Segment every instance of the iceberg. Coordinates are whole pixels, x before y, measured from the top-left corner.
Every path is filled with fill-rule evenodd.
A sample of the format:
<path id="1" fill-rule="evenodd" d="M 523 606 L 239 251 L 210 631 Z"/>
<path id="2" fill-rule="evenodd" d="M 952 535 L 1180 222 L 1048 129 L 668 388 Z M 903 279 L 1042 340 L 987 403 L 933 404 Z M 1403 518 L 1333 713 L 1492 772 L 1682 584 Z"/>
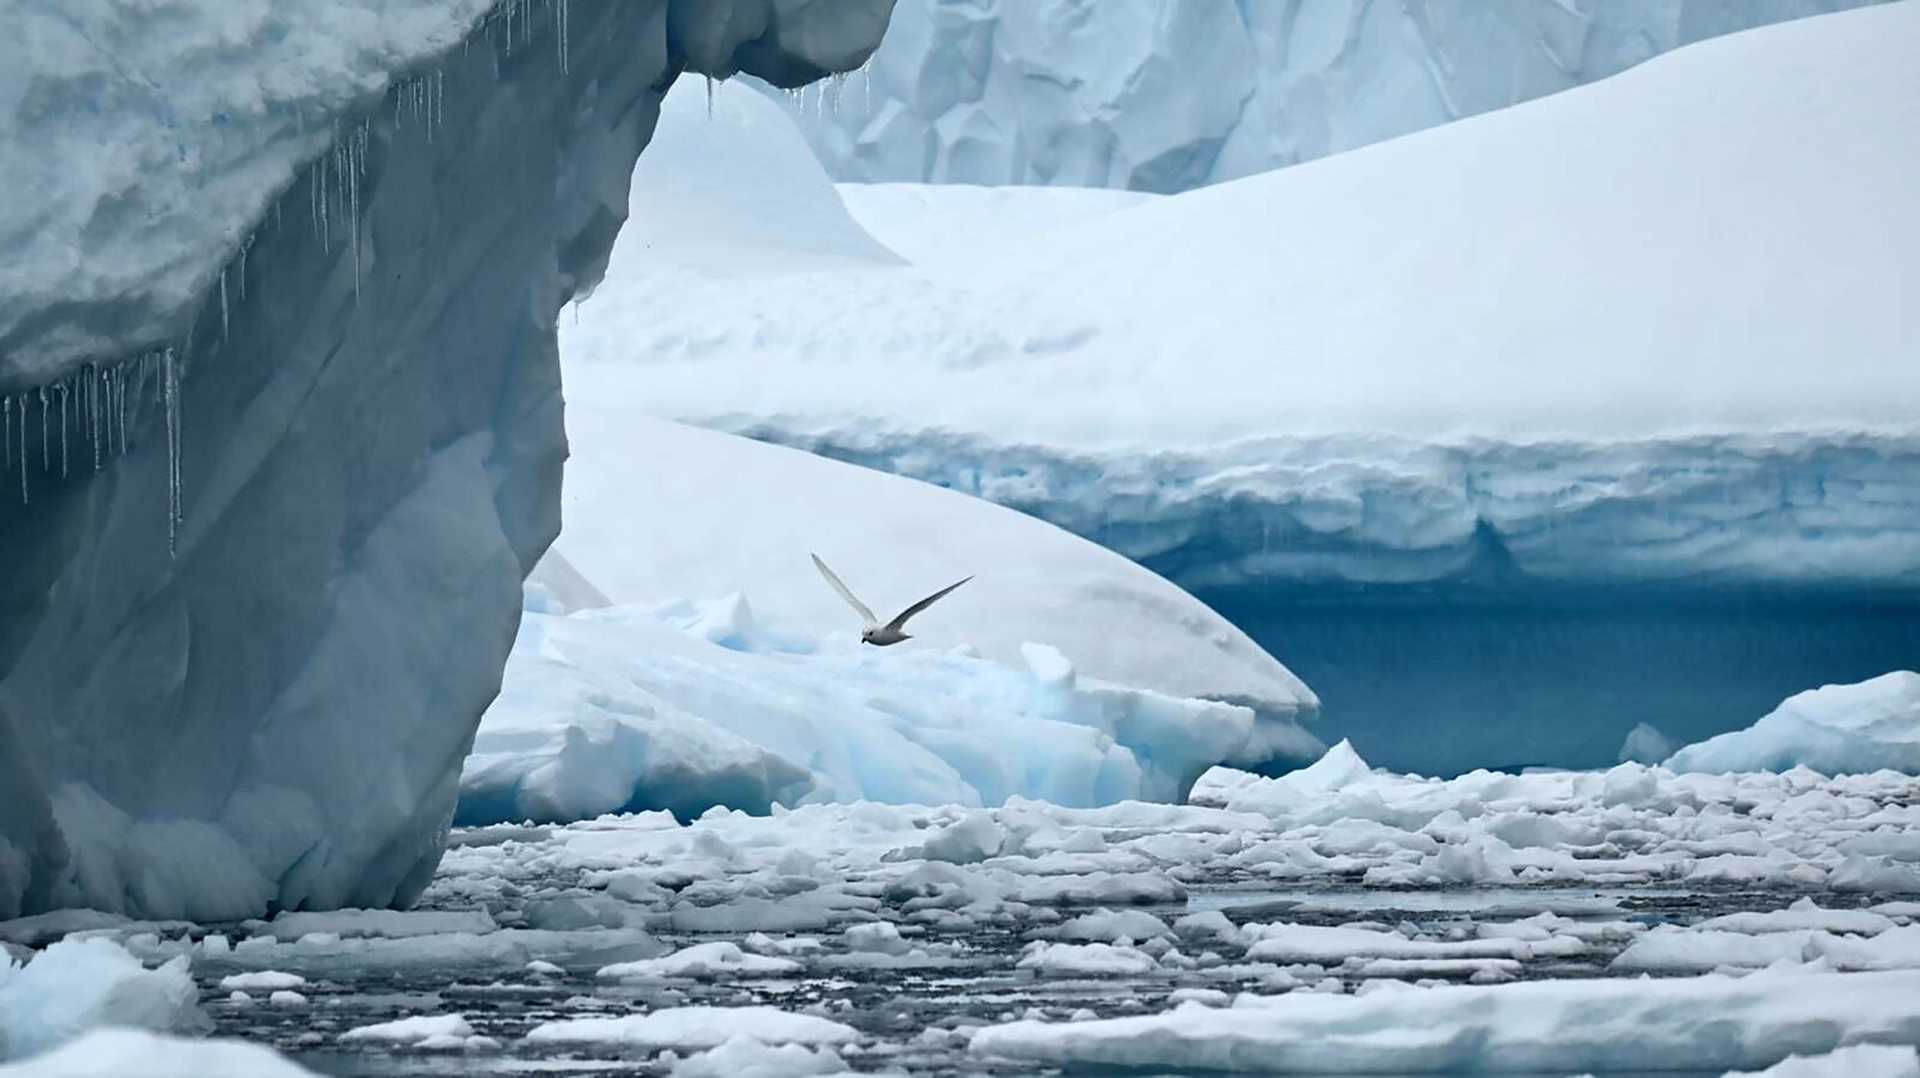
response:
<path id="1" fill-rule="evenodd" d="M 1857 684 L 1830 685 L 1793 695 L 1748 728 L 1722 734 L 1675 751 L 1663 766 L 1677 772 L 1710 772 L 1785 771 L 1801 767 L 1829 775 L 1889 769 L 1920 773 L 1920 674 L 1899 670 Z"/>
<path id="2" fill-rule="evenodd" d="M 883 45 L 856 76 L 788 96 L 788 107 L 831 174 L 839 180 L 993 184 L 1058 184 L 1173 192 L 1321 157 L 1588 83 L 1687 43 L 1772 22 L 1853 7 L 1872 0 L 1616 0 L 1580 4 L 1541 0 L 1502 4 L 1210 3 L 1146 0 L 1125 3 L 995 4 L 903 0 Z"/>
<path id="3" fill-rule="evenodd" d="M 1323 747 L 1300 723 L 1315 713 L 1312 692 L 1224 620 L 1151 573 L 1085 541 L 986 501 L 778 447 L 598 407 L 590 401 L 570 409 L 574 450 L 566 485 L 567 527 L 529 580 L 529 602 L 498 698 L 483 719 L 463 775 L 456 823 L 569 822 L 610 812 L 666 809 L 689 819 L 716 805 L 756 812 L 818 800 L 997 806 L 1015 796 L 1088 807 L 1129 799 L 1182 800 L 1198 774 L 1216 764 L 1283 768 L 1316 759 Z M 911 593 L 918 580 L 975 571 L 975 579 L 914 622 L 915 640 L 884 650 L 860 645 L 855 620 L 807 561 L 810 548 L 827 549 L 868 594 Z M 633 469 L 632 460 L 674 461 L 670 468 Z"/>
<path id="4" fill-rule="evenodd" d="M 232 919 L 280 909 L 407 905 L 431 879 L 455 805 L 460 768 L 514 638 L 524 578 L 558 529 L 565 439 L 553 323 L 564 302 L 597 280 L 627 209 L 627 184 L 671 78 L 688 69 L 723 78 L 744 69 L 788 85 L 858 65 L 878 42 L 891 2 L 764 0 L 574 4 L 561 0 L 122 4 L 14 0 L 1 6 L 25 48 L 0 83 L 0 246 L 0 475 L 0 782 L 0 917 L 79 904 L 140 916 Z"/>
<path id="5" fill-rule="evenodd" d="M 1594 84 L 1301 165 L 1165 197 L 1089 191 L 842 186 L 842 212 L 762 225 L 762 242 L 789 251 L 830 217 L 842 252 L 855 225 L 902 258 L 689 272 L 695 252 L 616 246 L 607 281 L 560 326 L 568 390 L 578 398 L 734 431 L 966 491 L 1054 522 L 1149 567 L 1218 610 L 1315 687 L 1330 729 L 1387 767 L 1446 774 L 1481 766 L 1607 766 L 1639 722 L 1686 743 L 1741 726 L 1791 692 L 1902 668 L 1920 648 L 1920 379 L 1910 358 L 1920 327 L 1904 289 L 1920 240 L 1904 134 L 1918 101 L 1905 57 L 1920 34 L 1920 7 L 1909 2 L 1825 15 L 1692 44 Z M 733 136 L 696 114 L 664 117 L 659 142 Z M 642 163 L 632 212 L 644 220 L 652 184 Z M 1019 229 L 1018 221 L 1070 217 L 1057 229 Z"/>

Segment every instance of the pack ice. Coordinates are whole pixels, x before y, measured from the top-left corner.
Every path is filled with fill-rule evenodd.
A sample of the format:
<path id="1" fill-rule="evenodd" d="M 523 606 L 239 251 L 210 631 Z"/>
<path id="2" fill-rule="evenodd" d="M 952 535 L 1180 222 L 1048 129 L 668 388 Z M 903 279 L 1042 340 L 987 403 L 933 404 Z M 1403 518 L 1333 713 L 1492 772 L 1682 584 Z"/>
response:
<path id="1" fill-rule="evenodd" d="M 1608 0 L 1604 3 L 1396 4 L 1379 2 L 1290 4 L 1185 2 L 962 4 L 934 0 L 901 2 L 883 45 L 859 74 L 789 95 L 789 109 L 831 174 L 842 181 L 922 181 L 950 184 L 1058 184 L 1168 192 L 1226 180 L 1325 156 L 1601 79 L 1680 45 L 1772 22 L 1851 7 L 1872 0 L 1749 0 L 1736 4 L 1681 0 Z"/>
<path id="2" fill-rule="evenodd" d="M 1082 807 L 1131 798 L 1180 800 L 1199 773 L 1215 763 L 1291 766 L 1316 759 L 1323 747 L 1299 722 L 1313 716 L 1314 699 L 1305 686 L 1223 619 L 1150 572 L 1047 524 L 967 496 L 797 452 L 601 407 L 590 399 L 569 406 L 571 445 L 563 535 L 529 581 L 530 603 L 498 699 L 485 715 L 462 781 L 460 821 L 585 819 L 608 811 L 668 808 L 690 817 L 715 804 L 764 812 L 773 801 L 851 800 L 982 805 L 1022 796 Z M 814 571 L 807 553 L 820 550 L 864 597 L 879 605 L 972 573 L 975 579 L 910 624 L 916 640 L 884 651 L 858 644 L 859 622 Z M 633 468 L 633 460 L 673 461 L 669 468 Z"/>
<path id="3" fill-rule="evenodd" d="M 1920 99 L 1907 65 L 1920 8 L 1901 2 L 1795 21 L 1693 44 L 1591 85 L 1297 166 L 1161 198 L 1127 192 L 845 185 L 804 213 L 757 224 L 758 258 L 718 266 L 686 235 L 615 248 L 608 281 L 562 323 L 563 360 L 575 395 L 754 435 L 949 486 L 1038 515 L 1137 560 L 1209 603 L 1316 688 L 1329 724 L 1387 765 L 1444 774 L 1490 765 L 1605 766 L 1640 722 L 1684 743 L 1741 727 L 1791 693 L 1903 669 L 1920 650 L 1920 447 L 1914 252 L 1920 245 L 1906 134 Z M 663 156 L 634 177 L 637 219 L 743 198 L 736 183 L 702 194 Z M 793 138 L 690 111 L 664 118 L 661 144 L 725 140 L 783 155 Z"/>
<path id="4" fill-rule="evenodd" d="M 673 73 L 753 71 L 786 86 L 859 65 L 881 36 L 890 0 L 819 4 L 761 0 L 572 4 L 562 0 L 121 4 L 7 0 L 0 7 L 14 40 L 0 92 L 0 462 L 0 915 L 78 904 L 151 916 L 239 917 L 269 909 L 408 903 L 438 862 L 474 727 L 494 692 L 521 610 L 521 582 L 558 528 L 563 437 L 553 321 L 565 300 L 597 279 L 627 208 L 627 181 Z"/>

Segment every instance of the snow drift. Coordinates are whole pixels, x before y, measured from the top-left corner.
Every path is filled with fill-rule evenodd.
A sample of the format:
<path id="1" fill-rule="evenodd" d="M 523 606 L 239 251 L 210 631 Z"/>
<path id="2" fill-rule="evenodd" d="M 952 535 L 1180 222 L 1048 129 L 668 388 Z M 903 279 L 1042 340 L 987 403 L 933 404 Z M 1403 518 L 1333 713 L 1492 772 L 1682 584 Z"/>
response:
<path id="1" fill-rule="evenodd" d="M 1610 75 L 1679 45 L 1771 22 L 1854 6 L 1866 0 L 1611 0 L 1577 3 L 1537 0 L 1499 4 L 1415 3 L 1218 3 L 1170 0 L 980 4 L 937 0 L 905 0 L 881 48 L 858 76 L 791 96 L 790 109 L 832 175 L 841 180 L 998 184 L 1066 184 L 1174 191 L 1305 161 L 1555 92 Z"/>
<path id="2" fill-rule="evenodd" d="M 557 530 L 563 438 L 553 321 L 564 300 L 597 279 L 625 212 L 631 164 L 651 133 L 663 87 L 687 67 L 723 76 L 745 68 L 787 85 L 858 65 L 881 36 L 889 0 L 646 0 L 642 2 L 179 4 L 164 7 L 14 0 L 5 7 L 27 65 L 0 77 L 0 164 L 10 192 L 0 225 L 8 250 L 0 312 L 0 391 L 7 491 L 0 514 L 0 759 L 8 794 L 0 809 L 0 914 L 79 903 L 146 916 L 239 917 L 279 908 L 407 903 L 430 878 L 453 811 L 460 767 L 514 637 L 522 580 Z"/>
<path id="3" fill-rule="evenodd" d="M 1600 83 L 1293 168 L 1125 206 L 1096 191 L 1070 225 L 1005 244 L 930 243 L 981 218 L 982 192 L 918 188 L 849 193 L 852 216 L 916 265 L 785 262 L 785 273 L 686 272 L 683 252 L 616 249 L 609 281 L 561 327 L 569 389 L 602 401 L 740 431 L 972 492 L 1045 518 L 1141 561 L 1217 608 L 1315 686 L 1333 723 L 1389 766 L 1449 772 L 1484 764 L 1609 764 L 1632 725 L 1645 721 L 1685 742 L 1737 727 L 1793 691 L 1901 668 L 1920 647 L 1920 448 L 1914 253 L 1920 241 L 1907 147 L 1920 107 L 1906 59 L 1920 34 L 1920 5 L 1903 2 L 1765 28 L 1687 47 Z M 702 138 L 703 127 L 668 118 L 661 141 Z M 647 216 L 649 181 L 640 176 L 634 212 Z M 1048 215 L 1077 196 L 1049 189 Z M 834 210 L 841 251 L 856 247 Z"/>

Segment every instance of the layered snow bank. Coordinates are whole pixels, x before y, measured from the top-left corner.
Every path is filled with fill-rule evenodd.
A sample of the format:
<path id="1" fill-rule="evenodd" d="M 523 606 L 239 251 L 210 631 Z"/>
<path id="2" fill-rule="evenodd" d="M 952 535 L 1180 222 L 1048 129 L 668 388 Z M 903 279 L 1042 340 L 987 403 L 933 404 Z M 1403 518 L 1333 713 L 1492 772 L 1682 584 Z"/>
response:
<path id="1" fill-rule="evenodd" d="M 76 939 L 57 942 L 32 957 L 23 967 L 0 955 L 0 1061 L 36 1055 L 95 1028 L 106 1026 L 135 1027 L 158 1031 L 194 1032 L 204 1027 L 205 1019 L 198 1008 L 198 993 L 185 957 L 174 958 L 158 969 L 150 970 L 118 944 L 108 939 Z"/>
<path id="2" fill-rule="evenodd" d="M 1665 762 L 1674 771 L 1718 772 L 1784 770 L 1801 766 L 1826 774 L 1867 772 L 1887 768 L 1920 773 L 1920 674 L 1899 670 L 1855 685 L 1830 685 L 1797 694 L 1746 729 L 1723 734 L 1683 748 Z"/>
<path id="3" fill-rule="evenodd" d="M 819 553 L 882 618 L 961 576 L 976 577 L 908 625 L 919 646 L 973 646 L 985 657 L 1018 669 L 1029 665 L 1021 645 L 1037 641 L 1059 649 L 1076 671 L 1093 678 L 1170 695 L 1245 703 L 1262 715 L 1262 733 L 1282 755 L 1315 754 L 1318 744 L 1300 741 L 1295 720 L 1312 714 L 1317 701 L 1299 679 L 1216 613 L 1152 573 L 1042 522 L 957 493 L 780 448 L 646 418 L 620 401 L 570 389 L 568 420 L 572 449 L 565 489 L 566 527 L 554 548 L 592 585 L 617 603 L 657 603 L 743 591 L 766 623 L 813 642 L 835 631 L 858 632 L 859 620 L 814 571 L 807 554 Z M 1255 762 L 1258 752 L 1229 757 Z"/>
<path id="4" fill-rule="evenodd" d="M 1190 1004 L 1160 1015 L 1075 1023 L 1018 1022 L 981 1030 L 971 1040 L 974 1052 L 1055 1065 L 1323 1074 L 1704 1070 L 1766 1067 L 1791 1054 L 1813 1055 L 1864 1042 L 1909 1046 L 1920 1041 L 1920 1016 L 1910 1002 L 1920 987 L 1920 972 L 1876 974 L 1647 981 L 1546 981 L 1499 987 L 1457 986 L 1351 996 L 1292 993 L 1277 997 L 1242 997 L 1241 1005 L 1219 1009 Z"/>
<path id="5" fill-rule="evenodd" d="M 1862 0 L 1748 0 L 1739 4 L 1629 0 L 1576 5 L 1540 0 L 1504 5 L 1404 5 L 1374 2 L 1333 5 L 1211 4 L 1178 2 L 981 5 L 905 0 L 882 47 L 859 76 L 792 97 L 791 108 L 830 172 L 841 180 L 1114 186 L 1167 191 L 1238 177 L 1333 153 L 1590 82 L 1685 43 L 1783 19 L 1854 6 Z"/>
<path id="6" fill-rule="evenodd" d="M 29 58 L 0 77 L 0 158 L 10 188 L 0 233 L 33 257 L 7 256 L 0 316 L 0 472 L 0 784 L 0 915 L 78 904 L 156 917 L 237 918 L 275 908 L 407 904 L 431 878 L 455 804 L 459 771 L 514 636 L 523 579 L 558 528 L 563 437 L 553 323 L 564 301 L 597 280 L 626 209 L 627 183 L 671 77 L 690 67 L 724 75 L 744 66 L 785 84 L 858 64 L 879 38 L 890 2 L 507 3 L 488 12 L 469 4 L 56 4 L 19 0 L 7 8 Z"/>

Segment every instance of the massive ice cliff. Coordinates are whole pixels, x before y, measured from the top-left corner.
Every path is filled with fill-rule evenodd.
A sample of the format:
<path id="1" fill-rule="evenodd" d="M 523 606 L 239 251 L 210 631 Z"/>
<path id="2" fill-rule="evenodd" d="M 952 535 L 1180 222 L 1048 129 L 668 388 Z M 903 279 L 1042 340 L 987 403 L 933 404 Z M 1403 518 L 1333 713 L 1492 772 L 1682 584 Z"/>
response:
<path id="1" fill-rule="evenodd" d="M 1874 0 L 1537 0 L 1495 4 L 1394 0 L 907 0 L 900 5 L 885 42 L 861 76 L 792 96 L 791 105 L 809 141 L 837 180 L 1068 184 L 1170 192 L 1305 161 L 1588 83 L 1687 43 L 1781 20 L 1852 7 Z"/>
<path id="2" fill-rule="evenodd" d="M 229 918 L 282 909 L 407 903 L 436 866 L 476 721 L 495 692 L 519 614 L 521 580 L 557 531 L 564 439 L 553 323 L 561 304 L 597 279 L 627 208 L 627 179 L 676 74 L 749 72 L 786 86 L 858 66 L 880 39 L 891 0 L 508 0 L 195 3 L 148 9 L 92 0 L 5 0 L 0 11 L 17 44 L 0 75 L 0 244 L 0 384 L 7 484 L 0 522 L 0 916 L 75 903 L 151 917 Z"/>

